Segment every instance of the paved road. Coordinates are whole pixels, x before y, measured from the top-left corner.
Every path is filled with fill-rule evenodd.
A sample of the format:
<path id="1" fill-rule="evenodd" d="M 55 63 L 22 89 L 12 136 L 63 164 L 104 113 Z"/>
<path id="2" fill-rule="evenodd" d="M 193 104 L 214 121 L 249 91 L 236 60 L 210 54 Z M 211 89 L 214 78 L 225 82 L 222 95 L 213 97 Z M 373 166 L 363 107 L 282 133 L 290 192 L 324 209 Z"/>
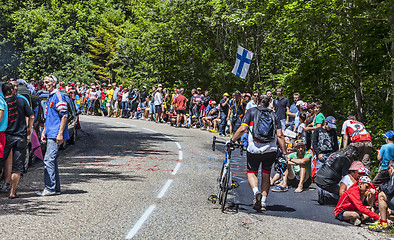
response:
<path id="1" fill-rule="evenodd" d="M 313 199 L 314 190 L 295 196 L 293 192 L 283 193 L 270 193 L 267 213 L 255 213 L 251 209 L 250 189 L 244 181 L 234 194 L 234 201 L 241 204 L 238 214 L 222 214 L 218 206 L 207 201 L 208 195 L 216 193 L 216 179 L 221 163 L 222 153 L 218 151 L 213 152 L 210 147 L 212 137 L 210 133 L 192 129 L 177 129 L 164 124 L 159 124 L 138 120 L 115 119 L 81 116 L 81 123 L 83 130 L 79 135 L 78 143 L 62 151 L 59 159 L 62 184 L 62 194 L 58 196 L 38 197 L 34 194 L 43 187 L 42 164 L 38 164 L 24 176 L 19 191 L 20 199 L 8 200 L 5 195 L 0 195 L 0 239 L 124 239 L 128 238 L 141 239 L 249 239 L 253 238 L 262 239 L 385 239 L 387 235 L 372 233 L 364 229 L 351 226 L 344 226 L 328 219 L 332 219 L 332 207 L 321 207 L 311 200 L 302 201 L 302 195 L 307 199 Z M 244 180 L 245 167 L 241 157 L 234 168 L 240 181 Z"/>

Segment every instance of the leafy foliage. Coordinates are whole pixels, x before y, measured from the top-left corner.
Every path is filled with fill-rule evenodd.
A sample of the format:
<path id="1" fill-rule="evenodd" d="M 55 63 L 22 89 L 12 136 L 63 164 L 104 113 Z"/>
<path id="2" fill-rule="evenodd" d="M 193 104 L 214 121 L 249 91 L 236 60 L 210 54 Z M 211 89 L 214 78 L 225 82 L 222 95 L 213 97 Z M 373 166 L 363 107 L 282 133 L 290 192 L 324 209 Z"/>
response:
<path id="1" fill-rule="evenodd" d="M 350 114 L 354 114 L 366 123 L 376 140 L 376 145 L 381 143 L 380 134 L 391 127 L 393 112 L 393 32 L 392 1 L 384 0 L 317 0 L 313 1 L 297 0 L 286 1 L 274 0 L 267 1 L 249 0 L 199 0 L 183 1 L 161 0 L 90 0 L 86 1 L 34 0 L 26 1 L 0 0 L 0 74 L 2 78 L 22 76 L 41 78 L 46 74 L 54 73 L 63 81 L 113 81 L 125 84 L 133 83 L 138 86 L 162 83 L 168 88 L 181 87 L 188 89 L 199 87 L 210 90 L 215 98 L 219 98 L 223 92 L 260 90 L 272 90 L 279 85 L 284 86 L 288 97 L 293 92 L 300 92 L 305 100 L 322 101 L 325 115 L 333 115 L 342 121 Z M 238 44 L 255 53 L 247 78 L 243 81 L 231 73 Z"/>

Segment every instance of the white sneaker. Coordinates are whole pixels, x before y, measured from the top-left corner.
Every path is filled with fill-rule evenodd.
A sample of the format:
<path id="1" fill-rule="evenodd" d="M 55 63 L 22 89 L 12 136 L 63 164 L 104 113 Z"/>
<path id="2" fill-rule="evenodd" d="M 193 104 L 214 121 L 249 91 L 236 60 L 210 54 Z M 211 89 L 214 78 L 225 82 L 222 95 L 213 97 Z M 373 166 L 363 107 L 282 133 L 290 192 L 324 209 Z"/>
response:
<path id="1" fill-rule="evenodd" d="M 56 195 L 56 192 L 54 191 L 52 191 L 45 189 L 42 191 L 37 193 L 38 196 L 51 196 Z"/>

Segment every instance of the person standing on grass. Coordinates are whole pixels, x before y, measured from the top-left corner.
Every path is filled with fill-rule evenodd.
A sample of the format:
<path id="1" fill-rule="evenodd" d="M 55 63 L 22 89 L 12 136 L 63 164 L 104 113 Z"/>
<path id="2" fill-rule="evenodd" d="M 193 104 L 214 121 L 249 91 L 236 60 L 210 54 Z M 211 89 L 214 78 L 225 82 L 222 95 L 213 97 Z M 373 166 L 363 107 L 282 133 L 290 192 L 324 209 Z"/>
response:
<path id="1" fill-rule="evenodd" d="M 50 75 L 44 78 L 44 83 L 46 88 L 50 93 L 46 106 L 46 120 L 41 137 L 42 142 L 46 143 L 46 151 L 44 159 L 44 179 L 45 187 L 43 191 L 36 193 L 40 196 L 48 196 L 58 194 L 60 194 L 60 181 L 57 157 L 59 146 L 65 141 L 69 139 L 67 121 L 68 113 L 66 100 L 63 94 L 62 94 L 55 88 L 57 80 L 56 76 Z"/>

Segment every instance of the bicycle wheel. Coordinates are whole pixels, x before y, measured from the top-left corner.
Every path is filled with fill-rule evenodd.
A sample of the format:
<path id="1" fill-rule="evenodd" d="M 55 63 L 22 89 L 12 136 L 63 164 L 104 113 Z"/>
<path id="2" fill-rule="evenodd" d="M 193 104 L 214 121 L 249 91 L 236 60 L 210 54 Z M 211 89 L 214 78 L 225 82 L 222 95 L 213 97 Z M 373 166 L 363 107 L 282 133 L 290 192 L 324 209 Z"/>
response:
<path id="1" fill-rule="evenodd" d="M 226 205 L 227 195 L 229 190 L 229 186 L 230 172 L 228 168 L 227 170 L 224 177 L 222 184 L 222 188 L 221 205 L 221 209 L 223 213 Z"/>

